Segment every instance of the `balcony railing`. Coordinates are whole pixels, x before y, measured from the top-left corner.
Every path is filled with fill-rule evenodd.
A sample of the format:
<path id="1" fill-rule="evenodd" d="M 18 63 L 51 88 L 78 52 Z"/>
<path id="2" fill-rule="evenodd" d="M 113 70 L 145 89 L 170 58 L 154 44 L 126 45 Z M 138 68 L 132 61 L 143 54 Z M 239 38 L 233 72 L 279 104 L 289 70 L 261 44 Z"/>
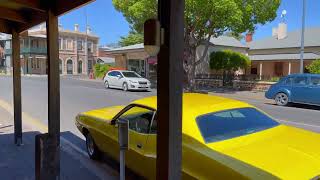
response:
<path id="1" fill-rule="evenodd" d="M 21 48 L 20 51 L 21 54 L 46 54 L 47 52 L 47 48 Z M 12 49 L 5 49 L 5 54 L 12 54 Z"/>

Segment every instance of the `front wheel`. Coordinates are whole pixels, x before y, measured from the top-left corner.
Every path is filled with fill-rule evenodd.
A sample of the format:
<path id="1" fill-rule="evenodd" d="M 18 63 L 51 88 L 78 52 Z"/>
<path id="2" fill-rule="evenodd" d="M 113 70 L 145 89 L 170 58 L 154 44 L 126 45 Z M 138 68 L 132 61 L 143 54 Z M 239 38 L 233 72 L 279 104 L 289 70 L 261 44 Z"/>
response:
<path id="1" fill-rule="evenodd" d="M 90 158 L 95 160 L 99 159 L 100 155 L 100 152 L 93 139 L 91 135 L 89 134 L 91 133 L 87 133 L 86 136 L 86 144 L 87 152 Z"/>
<path id="2" fill-rule="evenodd" d="M 106 89 L 109 89 L 109 85 L 108 81 L 104 81 L 106 82 L 104 84 Z"/>
<path id="3" fill-rule="evenodd" d="M 125 83 L 123 83 L 123 91 L 128 91 L 128 85 L 125 81 Z"/>
<path id="4" fill-rule="evenodd" d="M 288 105 L 289 101 L 289 99 L 287 95 L 288 94 L 282 93 L 278 93 L 275 98 L 275 100 L 276 104 L 280 106 L 284 106 Z"/>

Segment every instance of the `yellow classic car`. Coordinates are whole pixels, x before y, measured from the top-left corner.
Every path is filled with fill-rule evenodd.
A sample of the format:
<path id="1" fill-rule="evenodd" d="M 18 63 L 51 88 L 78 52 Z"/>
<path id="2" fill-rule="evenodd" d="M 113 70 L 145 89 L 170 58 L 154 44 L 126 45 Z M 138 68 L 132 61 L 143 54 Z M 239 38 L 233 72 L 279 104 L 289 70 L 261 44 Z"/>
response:
<path id="1" fill-rule="evenodd" d="M 251 105 L 235 100 L 210 95 L 191 93 L 184 93 L 183 98 L 183 118 L 182 179 L 295 179 L 318 179 L 320 172 L 320 134 L 284 125 L 279 123 L 263 112 Z M 126 166 L 138 174 L 148 179 L 154 179 L 156 168 L 156 142 L 157 122 L 162 120 L 156 118 L 157 106 L 157 97 L 148 97 L 133 102 L 126 106 L 118 106 L 103 108 L 81 113 L 76 118 L 76 125 L 86 138 L 87 152 L 92 159 L 98 158 L 101 151 L 105 153 L 116 160 L 119 160 L 118 130 L 115 122 L 120 119 L 129 121 L 129 149 L 126 154 Z"/>

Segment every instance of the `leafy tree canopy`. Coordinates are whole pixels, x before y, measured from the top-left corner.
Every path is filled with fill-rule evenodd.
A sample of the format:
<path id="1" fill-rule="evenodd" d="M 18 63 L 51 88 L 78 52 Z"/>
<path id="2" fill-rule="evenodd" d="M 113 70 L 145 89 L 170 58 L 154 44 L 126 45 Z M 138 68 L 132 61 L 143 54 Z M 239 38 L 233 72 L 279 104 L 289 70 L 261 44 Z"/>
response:
<path id="1" fill-rule="evenodd" d="M 225 51 L 212 52 L 210 55 L 210 68 L 215 70 L 232 71 L 230 70 L 234 71 L 238 70 L 240 68 L 244 69 L 250 66 L 250 59 L 245 55 L 241 53 L 229 50 L 223 50 Z"/>
<path id="2" fill-rule="evenodd" d="M 197 38 L 204 39 L 209 34 L 213 34 L 214 36 L 218 36 L 229 30 L 238 33 L 249 31 L 253 32 L 256 24 L 264 24 L 269 21 L 273 20 L 276 16 L 276 11 L 280 4 L 280 0 L 203 0 L 185 0 L 185 19 L 187 32 L 192 32 Z M 131 29 L 139 33 L 143 33 L 143 24 L 147 19 L 157 17 L 157 0 L 112 0 L 113 4 L 118 11 L 122 12 L 124 16 L 131 26 Z"/>
<path id="3" fill-rule="evenodd" d="M 119 42 L 120 46 L 123 46 L 121 47 L 126 46 L 133 45 L 135 44 L 142 43 L 144 39 L 143 34 L 139 33 L 130 32 L 128 36 L 124 37 L 121 37 L 120 41 Z"/>
<path id="4" fill-rule="evenodd" d="M 320 59 L 318 59 L 314 61 L 308 66 L 307 65 L 307 69 L 308 69 L 310 73 L 316 74 L 320 74 Z"/>

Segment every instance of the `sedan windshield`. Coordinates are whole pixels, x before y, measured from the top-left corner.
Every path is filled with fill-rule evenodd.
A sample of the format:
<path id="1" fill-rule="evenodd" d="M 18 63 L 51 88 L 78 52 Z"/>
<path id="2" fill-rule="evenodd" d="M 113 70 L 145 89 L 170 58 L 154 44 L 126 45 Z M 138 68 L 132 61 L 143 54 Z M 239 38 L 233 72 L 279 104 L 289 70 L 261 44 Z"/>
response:
<path id="1" fill-rule="evenodd" d="M 210 143 L 224 140 L 244 135 L 253 133 L 277 126 L 279 123 L 275 121 L 268 116 L 264 114 L 253 108 L 241 108 L 239 109 L 235 109 L 213 113 L 208 114 L 200 116 L 196 118 L 198 126 L 203 137 L 206 143 Z"/>
<path id="2" fill-rule="evenodd" d="M 128 78 L 140 78 L 141 76 L 134 72 L 130 71 L 125 71 L 127 72 L 122 72 L 123 75 Z"/>

